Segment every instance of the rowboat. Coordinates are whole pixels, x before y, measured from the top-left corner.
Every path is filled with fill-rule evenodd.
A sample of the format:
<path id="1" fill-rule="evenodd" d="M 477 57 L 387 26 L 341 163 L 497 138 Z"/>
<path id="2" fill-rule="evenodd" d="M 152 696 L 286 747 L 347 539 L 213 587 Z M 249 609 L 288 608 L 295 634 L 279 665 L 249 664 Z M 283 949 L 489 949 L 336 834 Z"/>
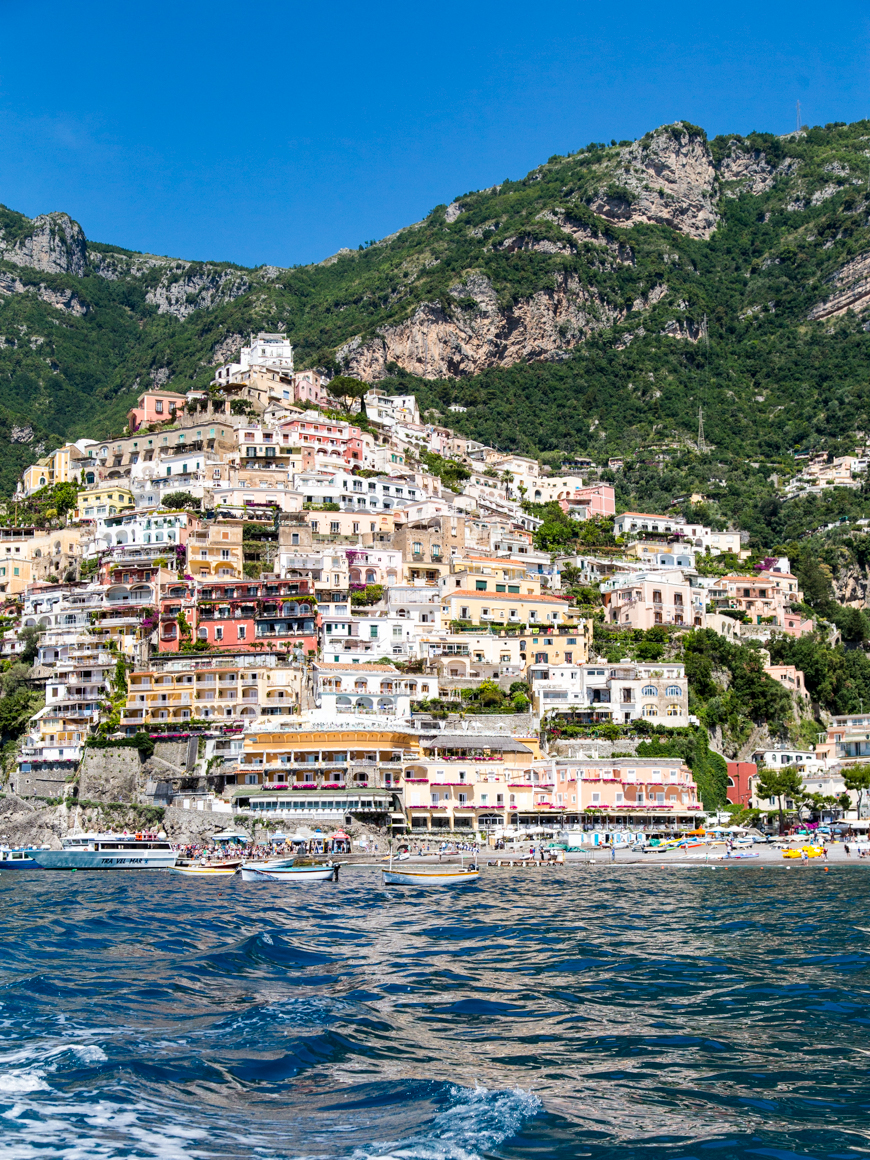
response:
<path id="1" fill-rule="evenodd" d="M 413 885 L 422 886 L 459 885 L 478 879 L 481 872 L 475 867 L 444 867 L 437 869 L 409 870 L 398 871 L 385 868 L 382 870 L 384 885 Z"/>
<path id="2" fill-rule="evenodd" d="M 194 876 L 221 877 L 233 876 L 237 873 L 238 867 L 233 865 L 225 866 L 198 864 L 193 864 L 185 866 L 175 866 L 174 871 L 178 873 Z"/>
<path id="3" fill-rule="evenodd" d="M 266 868 L 257 864 L 242 865 L 240 872 L 242 880 L 246 882 L 261 881 L 272 881 L 295 885 L 323 881 L 338 881 L 339 865 L 329 864 L 314 866 L 289 866 Z"/>

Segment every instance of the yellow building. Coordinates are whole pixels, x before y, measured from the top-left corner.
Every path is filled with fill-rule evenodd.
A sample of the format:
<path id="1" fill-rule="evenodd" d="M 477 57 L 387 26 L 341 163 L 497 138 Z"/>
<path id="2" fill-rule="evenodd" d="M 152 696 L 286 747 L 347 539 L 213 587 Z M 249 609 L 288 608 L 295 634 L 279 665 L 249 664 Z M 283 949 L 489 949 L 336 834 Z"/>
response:
<path id="1" fill-rule="evenodd" d="M 344 825 L 353 817 L 405 828 L 407 822 L 400 805 L 406 770 L 420 764 L 420 735 L 408 727 L 372 724 L 357 728 L 342 728 L 330 722 L 270 725 L 263 721 L 245 737 L 243 754 L 235 774 L 228 775 L 225 795 L 233 800 L 234 808 L 261 819 L 289 819 L 294 822 Z"/>
<path id="2" fill-rule="evenodd" d="M 134 507 L 134 499 L 131 490 L 117 484 L 108 483 L 105 485 L 88 489 L 79 493 L 75 516 L 77 520 L 88 519 L 93 520 L 100 517 L 116 515 L 124 509 Z"/>
<path id="3" fill-rule="evenodd" d="M 229 580 L 242 578 L 244 565 L 243 530 L 243 521 L 220 519 L 221 520 L 191 522 L 188 537 L 188 570 L 195 578 L 212 579 L 216 578 Z"/>
<path id="4" fill-rule="evenodd" d="M 93 444 L 93 440 L 81 440 L 79 444 L 66 444 L 38 461 L 23 471 L 19 492 L 28 496 L 44 487 L 70 482 L 73 478 L 73 462 L 81 459 L 88 445 Z"/>
<path id="5" fill-rule="evenodd" d="M 191 657 L 172 659 L 157 668 L 133 671 L 129 680 L 126 706 L 121 723 L 121 728 L 130 735 L 143 728 L 166 727 L 196 719 L 232 723 L 253 724 L 259 716 L 287 718 L 298 711 L 301 691 L 301 669 L 278 666 L 274 658 L 243 656 L 208 659 Z"/>
<path id="6" fill-rule="evenodd" d="M 36 581 L 46 581 L 51 575 L 63 580 L 70 568 L 76 568 L 81 557 L 80 529 L 74 527 L 70 528 L 43 532 L 31 527 L 11 528 L 0 529 L 0 593 L 15 595 L 22 593 L 27 585 Z"/>
<path id="7" fill-rule="evenodd" d="M 445 620 L 497 626 L 526 625 L 530 628 L 576 624 L 579 616 L 577 608 L 571 608 L 568 598 L 549 595 L 523 593 L 521 582 L 515 583 L 482 577 L 473 580 L 474 587 L 443 591 L 441 601 L 442 613 Z"/>

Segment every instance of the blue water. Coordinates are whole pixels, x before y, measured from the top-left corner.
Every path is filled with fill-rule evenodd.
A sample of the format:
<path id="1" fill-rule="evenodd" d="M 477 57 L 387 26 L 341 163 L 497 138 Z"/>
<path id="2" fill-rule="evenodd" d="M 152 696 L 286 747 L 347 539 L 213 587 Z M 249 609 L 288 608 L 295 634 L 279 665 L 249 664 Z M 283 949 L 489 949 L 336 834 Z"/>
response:
<path id="1" fill-rule="evenodd" d="M 859 1159 L 870 1153 L 870 881 L 864 869 L 616 867 L 485 872 L 479 884 L 455 890 L 384 889 L 376 869 L 347 869 L 341 882 L 301 887 L 188 879 L 168 873 L 0 873 L 0 1157 L 7 1158 L 191 1158 L 398 1157 L 431 1160 L 640 1157 L 659 1160 L 815 1156 Z"/>

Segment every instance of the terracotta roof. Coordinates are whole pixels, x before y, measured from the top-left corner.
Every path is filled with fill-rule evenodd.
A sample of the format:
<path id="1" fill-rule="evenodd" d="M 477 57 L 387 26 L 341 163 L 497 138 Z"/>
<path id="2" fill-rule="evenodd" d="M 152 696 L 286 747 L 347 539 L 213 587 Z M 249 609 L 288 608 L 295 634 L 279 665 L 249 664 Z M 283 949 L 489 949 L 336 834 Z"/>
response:
<path id="1" fill-rule="evenodd" d="M 447 592 L 443 599 L 455 597 L 474 597 L 500 601 L 505 600 L 536 602 L 540 601 L 566 604 L 570 602 L 570 598 L 545 595 L 536 595 L 532 594 L 522 595 L 511 593 L 492 592 L 479 590 L 468 590 L 458 589 Z"/>
<path id="2" fill-rule="evenodd" d="M 359 664 L 345 663 L 333 663 L 318 661 L 315 668 L 322 669 L 333 670 L 372 671 L 390 673 L 401 675 L 400 670 L 391 665 L 385 665 L 366 663 Z"/>

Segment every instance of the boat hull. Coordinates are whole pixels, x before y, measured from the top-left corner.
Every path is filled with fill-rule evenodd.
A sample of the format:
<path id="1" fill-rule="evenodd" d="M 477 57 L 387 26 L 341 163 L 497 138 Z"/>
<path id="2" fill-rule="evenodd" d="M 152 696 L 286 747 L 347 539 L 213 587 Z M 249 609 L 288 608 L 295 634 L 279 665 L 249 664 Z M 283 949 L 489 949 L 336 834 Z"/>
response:
<path id="1" fill-rule="evenodd" d="M 270 869 L 263 869 L 243 866 L 241 870 L 242 880 L 247 882 L 262 881 L 276 881 L 281 883 L 298 885 L 310 882 L 327 881 L 338 881 L 339 866 L 297 867 L 290 867 Z"/>
<path id="2" fill-rule="evenodd" d="M 227 877 L 236 875 L 239 871 L 236 867 L 223 867 L 196 865 L 190 865 L 188 866 L 177 866 L 173 867 L 176 873 L 180 873 L 193 876 L 220 877 Z"/>
<path id="3" fill-rule="evenodd" d="M 0 855 L 0 872 L 4 871 L 13 870 L 17 871 L 24 870 L 38 870 L 43 868 L 30 853 L 22 855 L 17 851 L 14 857 L 10 854 Z"/>
<path id="4" fill-rule="evenodd" d="M 399 871 L 383 869 L 384 885 L 418 885 L 423 886 L 460 885 L 478 879 L 480 875 L 479 870 Z"/>
<path id="5" fill-rule="evenodd" d="M 95 870 L 118 869 L 135 870 L 172 868 L 176 866 L 177 854 L 170 850 L 115 851 L 105 850 L 69 849 L 61 850 L 34 850 L 27 851 L 41 868 L 52 870 Z"/>

